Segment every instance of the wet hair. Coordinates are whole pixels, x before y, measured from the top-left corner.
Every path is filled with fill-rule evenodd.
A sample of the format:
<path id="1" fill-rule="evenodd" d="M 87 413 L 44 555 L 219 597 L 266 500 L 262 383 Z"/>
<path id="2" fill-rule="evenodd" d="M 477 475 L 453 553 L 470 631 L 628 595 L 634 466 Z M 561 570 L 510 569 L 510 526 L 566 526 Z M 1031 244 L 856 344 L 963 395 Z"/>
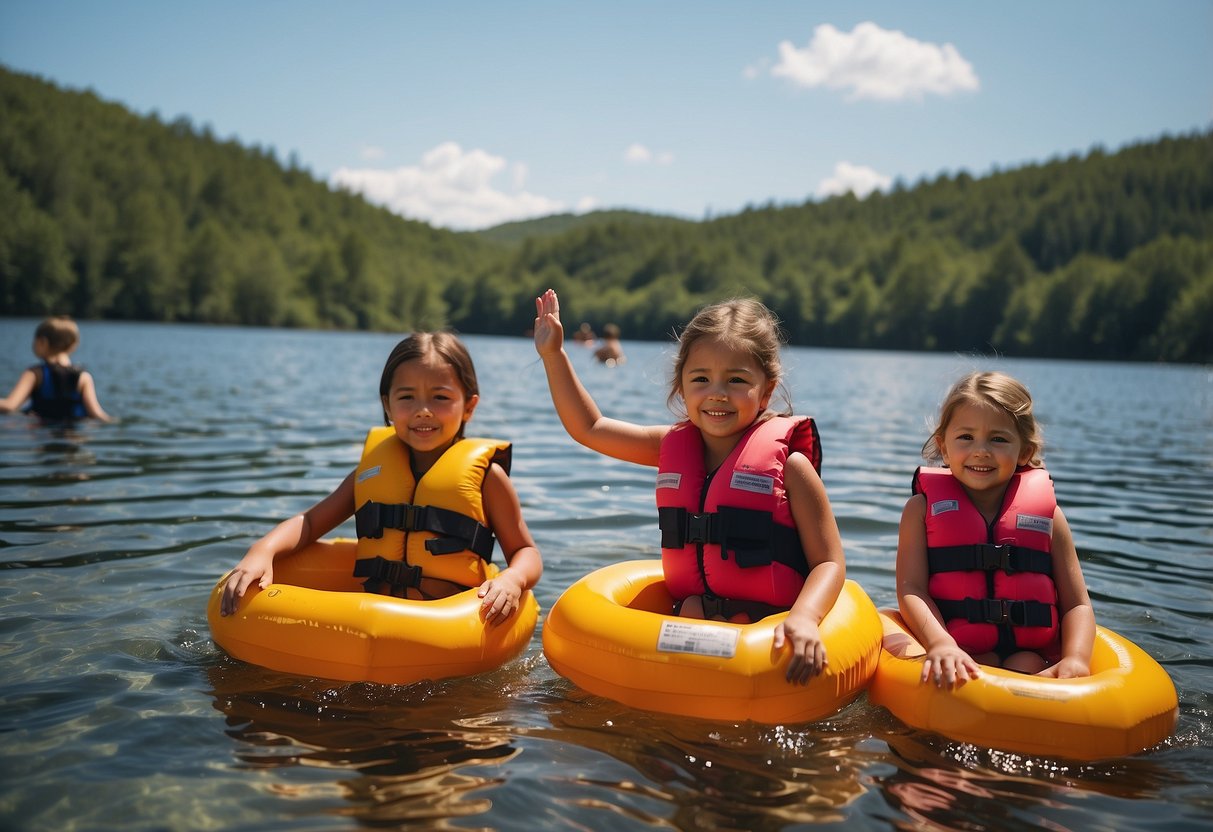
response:
<path id="1" fill-rule="evenodd" d="M 35 330 L 34 339 L 42 338 L 46 340 L 51 351 L 55 353 L 62 353 L 67 352 L 74 348 L 79 342 L 79 329 L 77 324 L 70 318 L 66 316 L 52 316 L 42 321 Z"/>
<path id="2" fill-rule="evenodd" d="M 925 459 L 937 461 L 941 459 L 940 446 L 949 423 L 958 409 L 965 405 L 992 407 L 1007 413 L 1014 422 L 1016 431 L 1029 455 L 1028 466 L 1039 467 L 1043 464 L 1043 435 L 1034 415 L 1032 398 L 1026 387 L 1015 379 L 1001 372 L 974 372 L 965 376 L 954 384 L 941 405 L 937 426 L 923 446 L 922 454 Z"/>
<path id="3" fill-rule="evenodd" d="M 415 332 L 397 343 L 390 354 L 383 368 L 379 388 L 381 400 L 389 394 L 393 376 L 397 368 L 405 362 L 434 355 L 445 361 L 454 371 L 463 389 L 465 399 L 480 394 L 474 364 L 465 346 L 454 333 L 446 331 L 433 332 Z M 462 424 L 457 435 L 461 438 L 464 434 Z M 385 424 L 390 424 L 385 412 L 384 417 Z"/>
<path id="4" fill-rule="evenodd" d="M 621 335 L 621 330 L 615 323 L 608 323 L 604 326 L 603 333 L 605 337 L 618 339 Z"/>
<path id="5" fill-rule="evenodd" d="M 700 310 L 685 327 L 678 338 L 678 349 L 673 370 L 667 403 L 672 409 L 682 392 L 682 377 L 692 346 L 701 339 L 715 340 L 727 347 L 751 354 L 769 381 L 774 382 L 774 388 L 780 391 L 786 405 L 785 415 L 791 415 L 790 400 L 784 386 L 780 349 L 784 340 L 777 318 L 762 302 L 751 298 L 736 298 L 708 306 Z"/>

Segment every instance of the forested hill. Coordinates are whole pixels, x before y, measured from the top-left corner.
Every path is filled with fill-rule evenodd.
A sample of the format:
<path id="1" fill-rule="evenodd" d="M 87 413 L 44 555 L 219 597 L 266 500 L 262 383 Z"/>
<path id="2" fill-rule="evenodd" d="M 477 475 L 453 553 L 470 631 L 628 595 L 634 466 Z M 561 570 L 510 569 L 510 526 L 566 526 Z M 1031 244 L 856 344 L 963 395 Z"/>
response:
<path id="1" fill-rule="evenodd" d="M 221 141 L 185 120 L 165 123 L 0 67 L 0 313 L 28 315 L 63 312 L 82 317 L 400 330 L 450 325 L 463 332 L 519 334 L 531 325 L 534 294 L 551 285 L 560 291 L 567 322 L 619 323 L 626 338 L 664 339 L 705 303 L 738 294 L 756 295 L 778 312 L 793 344 L 972 351 L 1062 357 L 1213 363 L 1213 132 L 1161 139 L 1110 152 L 1102 150 L 975 178 L 963 172 L 857 200 L 850 196 L 792 206 L 766 206 L 699 223 L 627 212 L 548 218 L 478 233 L 454 233 L 407 221 L 314 179 L 309 172 L 264 150 Z"/>

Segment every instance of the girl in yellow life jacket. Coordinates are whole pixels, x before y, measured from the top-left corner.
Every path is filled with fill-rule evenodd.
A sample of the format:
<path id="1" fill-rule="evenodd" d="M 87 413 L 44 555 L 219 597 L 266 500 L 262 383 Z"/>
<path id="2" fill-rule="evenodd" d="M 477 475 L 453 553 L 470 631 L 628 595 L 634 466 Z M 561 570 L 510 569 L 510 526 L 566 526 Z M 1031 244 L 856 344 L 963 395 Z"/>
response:
<path id="1" fill-rule="evenodd" d="M 247 589 L 255 583 L 262 588 L 272 584 L 274 559 L 304 548 L 355 515 L 359 539 L 356 572 L 368 590 L 415 599 L 435 599 L 477 587 L 486 623 L 501 623 L 518 609 L 522 595 L 539 581 L 543 562 L 521 513 L 519 499 L 508 476 L 510 445 L 501 441 L 464 438 L 464 429 L 480 399 L 474 367 L 465 346 L 452 333 L 419 333 L 398 342 L 386 362 L 380 379 L 380 397 L 387 427 L 370 430 L 360 463 L 332 493 L 302 513 L 285 520 L 252 545 L 225 580 L 220 613 L 230 615 Z M 490 562 L 495 538 L 505 556 L 506 567 L 499 571 Z"/>

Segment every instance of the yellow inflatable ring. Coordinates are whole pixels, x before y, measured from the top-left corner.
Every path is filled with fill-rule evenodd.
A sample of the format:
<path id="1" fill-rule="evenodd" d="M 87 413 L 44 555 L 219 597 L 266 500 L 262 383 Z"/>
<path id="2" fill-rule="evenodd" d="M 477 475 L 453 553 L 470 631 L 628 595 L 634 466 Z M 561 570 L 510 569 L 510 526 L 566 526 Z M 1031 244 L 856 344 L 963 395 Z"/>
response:
<path id="1" fill-rule="evenodd" d="M 1179 702 L 1171 678 L 1157 662 L 1129 640 L 1105 628 L 1097 627 L 1089 677 L 1062 680 L 1039 677 L 983 666 L 980 676 L 949 691 L 920 681 L 924 648 L 910 633 L 898 611 L 881 610 L 884 639 L 878 667 L 869 689 L 869 701 L 886 708 L 906 725 L 976 745 L 1024 754 L 1091 760 L 1131 755 L 1162 741 L 1175 730 Z"/>
<path id="2" fill-rule="evenodd" d="M 338 680 L 399 684 L 473 674 L 497 667 L 523 652 L 532 637 L 538 616 L 538 605 L 530 591 L 525 593 L 520 608 L 507 621 L 495 626 L 483 623 L 475 589 L 433 601 L 407 600 L 365 592 L 353 574 L 356 546 L 355 540 L 320 540 L 294 554 L 276 560 L 273 583 L 264 589 L 250 587 L 231 616 L 219 615 L 224 575 L 211 593 L 206 614 L 214 641 L 233 657 L 274 670 Z"/>
<path id="3" fill-rule="evenodd" d="M 586 691 L 641 709 L 728 721 L 750 720 L 770 724 L 815 721 L 835 713 L 861 692 L 874 672 L 881 643 L 881 624 L 874 604 L 857 584 L 849 580 L 820 627 L 828 658 L 827 670 L 804 686 L 787 682 L 785 675 L 791 652 L 786 646 L 777 652 L 772 647 L 774 629 L 786 612 L 746 625 L 682 618 L 668 614 L 674 602 L 665 587 L 660 560 L 628 561 L 601 568 L 580 579 L 562 594 L 549 612 L 543 630 L 543 651 L 554 670 Z"/>

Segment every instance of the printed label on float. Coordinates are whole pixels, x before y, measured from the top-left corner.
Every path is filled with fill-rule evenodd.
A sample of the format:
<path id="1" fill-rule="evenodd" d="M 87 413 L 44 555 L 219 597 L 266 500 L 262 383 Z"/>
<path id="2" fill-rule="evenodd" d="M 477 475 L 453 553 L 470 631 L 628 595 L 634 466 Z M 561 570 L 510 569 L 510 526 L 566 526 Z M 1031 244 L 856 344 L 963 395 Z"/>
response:
<path id="1" fill-rule="evenodd" d="M 669 488 L 676 489 L 680 488 L 681 480 L 681 474 L 668 472 L 658 474 L 656 481 L 656 489 Z"/>
<path id="2" fill-rule="evenodd" d="M 355 480 L 360 483 L 370 478 L 378 475 L 381 471 L 381 466 L 375 466 L 360 472 Z"/>
<path id="3" fill-rule="evenodd" d="M 662 621 L 657 647 L 659 652 L 685 653 L 726 658 L 732 658 L 735 654 L 740 631 L 736 628 L 719 626 L 671 621 Z"/>

